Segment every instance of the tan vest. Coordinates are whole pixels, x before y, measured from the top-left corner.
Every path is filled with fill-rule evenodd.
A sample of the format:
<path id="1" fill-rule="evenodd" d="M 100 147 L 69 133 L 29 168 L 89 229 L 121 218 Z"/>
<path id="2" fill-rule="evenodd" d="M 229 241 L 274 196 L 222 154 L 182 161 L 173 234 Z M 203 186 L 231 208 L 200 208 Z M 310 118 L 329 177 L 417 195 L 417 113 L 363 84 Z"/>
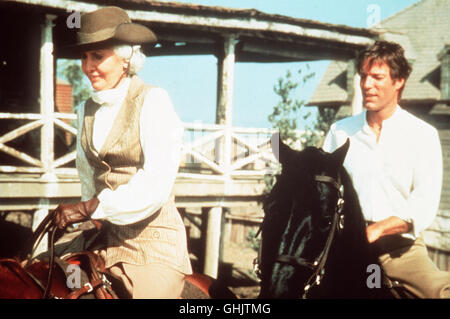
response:
<path id="1" fill-rule="evenodd" d="M 94 178 L 96 195 L 105 188 L 115 189 L 122 184 L 126 184 L 144 163 L 144 158 L 140 142 L 140 114 L 144 99 L 151 87 L 147 85 L 137 77 L 132 77 L 127 95 L 108 136 L 101 150 L 97 152 L 93 146 L 93 139 L 92 139 L 94 116 L 100 106 L 91 99 L 86 101 L 81 143 L 88 161 L 94 170 Z M 104 222 L 104 239 L 107 244 L 105 261 L 106 267 L 110 267 L 119 262 L 123 262 L 138 265 L 145 265 L 151 263 L 162 263 L 189 275 L 192 271 L 188 253 L 185 226 L 174 203 L 174 199 L 172 196 L 161 209 L 146 219 L 131 225 L 120 226 L 108 222 Z"/>

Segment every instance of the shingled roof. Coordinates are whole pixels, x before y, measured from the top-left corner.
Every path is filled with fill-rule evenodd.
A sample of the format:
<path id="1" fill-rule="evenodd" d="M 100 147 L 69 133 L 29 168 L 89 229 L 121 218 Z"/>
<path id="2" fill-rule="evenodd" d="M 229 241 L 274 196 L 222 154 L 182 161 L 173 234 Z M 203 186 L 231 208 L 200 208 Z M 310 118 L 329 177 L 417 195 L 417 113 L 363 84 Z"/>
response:
<path id="1" fill-rule="evenodd" d="M 445 44 L 450 42 L 450 4 L 448 0 L 423 0 L 382 21 L 377 29 L 387 32 L 381 38 L 388 40 L 400 42 L 404 48 L 413 65 L 413 70 L 408 80 L 402 96 L 402 104 L 411 104 L 435 102 L 440 99 L 440 63 L 438 59 L 439 52 L 443 49 Z M 346 88 L 347 63 L 332 61 L 329 66 L 308 104 L 318 106 L 338 106 L 345 105 L 350 103 Z"/>

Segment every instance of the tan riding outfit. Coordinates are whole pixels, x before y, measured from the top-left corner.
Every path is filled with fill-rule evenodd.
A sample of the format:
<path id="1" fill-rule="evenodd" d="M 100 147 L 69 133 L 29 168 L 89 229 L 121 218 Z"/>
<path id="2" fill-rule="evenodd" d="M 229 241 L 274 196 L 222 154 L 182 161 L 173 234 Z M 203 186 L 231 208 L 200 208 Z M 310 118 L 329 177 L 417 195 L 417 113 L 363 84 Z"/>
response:
<path id="1" fill-rule="evenodd" d="M 165 154 L 160 154 L 154 149 L 150 152 L 142 150 L 141 142 L 148 143 L 147 139 L 158 138 L 158 136 L 141 136 L 147 132 L 143 125 L 152 125 L 151 121 L 145 122 L 144 117 L 157 117 L 159 105 L 152 105 L 152 100 L 156 103 L 161 101 L 148 92 L 162 90 L 150 87 L 134 76 L 117 89 L 126 92 L 123 102 L 118 109 L 114 122 L 99 151 L 94 144 L 94 121 L 103 119 L 94 117 L 102 106 L 91 98 L 85 103 L 82 121 L 81 139 L 79 146 L 77 164 L 82 182 L 86 189 L 93 189 L 100 202 L 99 206 L 91 217 L 106 221 L 103 239 L 106 245 L 100 254 L 105 259 L 106 267 L 122 278 L 134 298 L 177 298 L 182 290 L 184 275 L 192 273 L 187 247 L 185 227 L 171 196 L 159 209 L 152 201 L 152 188 L 165 187 L 167 196 L 174 181 L 174 171 L 166 178 L 170 180 L 163 185 L 153 185 L 160 180 L 143 173 L 143 169 L 151 170 L 146 164 L 152 165 L 150 154 L 159 155 L 169 162 Z M 111 207 L 118 198 L 123 202 L 123 207 L 129 211 L 123 211 L 119 208 Z M 150 199 L 147 204 L 141 206 L 141 212 L 137 206 L 142 196 Z M 142 180 L 133 180 L 140 171 Z M 141 112 L 145 104 L 146 114 Z M 171 136 L 165 136 L 170 142 Z M 149 192 L 146 197 L 146 186 Z"/>
<path id="2" fill-rule="evenodd" d="M 102 221 L 102 229 L 99 237 L 89 237 L 86 231 L 71 242 L 65 252 L 87 249 L 95 250 L 104 260 L 106 268 L 122 280 L 132 298 L 178 298 L 183 288 L 185 275 L 192 273 L 187 247 L 186 231 L 171 194 L 180 163 L 183 127 L 165 90 L 147 85 L 135 75 L 145 58 L 139 46 L 156 42 L 156 36 L 148 27 L 132 22 L 125 10 L 118 7 L 103 7 L 97 10 L 81 15 L 81 28 L 77 31 L 78 41 L 75 45 L 67 47 L 68 54 L 82 58 L 82 70 L 88 76 L 94 89 L 91 97 L 78 110 L 78 131 L 76 163 L 81 183 L 82 201 L 74 204 L 60 204 L 55 211 L 55 224 L 62 230 L 68 225 L 92 219 Z"/>

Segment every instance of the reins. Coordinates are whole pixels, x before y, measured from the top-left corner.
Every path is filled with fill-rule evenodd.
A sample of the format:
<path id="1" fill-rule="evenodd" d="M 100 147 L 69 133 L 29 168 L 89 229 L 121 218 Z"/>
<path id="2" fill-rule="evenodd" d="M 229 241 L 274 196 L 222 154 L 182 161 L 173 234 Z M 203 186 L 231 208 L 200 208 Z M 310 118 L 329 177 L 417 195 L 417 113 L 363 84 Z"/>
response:
<path id="1" fill-rule="evenodd" d="M 312 287 L 320 285 L 322 279 L 325 274 L 325 266 L 329 253 L 332 244 L 337 230 L 340 231 L 344 228 L 344 216 L 342 212 L 344 205 L 344 189 L 340 179 L 340 175 L 338 175 L 338 182 L 332 177 L 324 175 L 314 175 L 314 182 L 327 183 L 337 190 L 338 194 L 338 199 L 334 213 L 330 231 L 323 249 L 317 258 L 312 262 L 300 257 L 288 255 L 278 255 L 274 262 L 289 264 L 295 266 L 302 266 L 313 270 L 313 273 L 306 282 L 303 291 L 302 298 L 305 299 L 309 291 Z M 253 263 L 255 272 L 259 277 L 261 276 L 260 265 L 262 246 L 262 240 L 258 254 Z M 255 237 L 261 232 L 263 226 L 261 226 Z"/>
<path id="2" fill-rule="evenodd" d="M 33 260 L 33 256 L 36 250 L 46 233 L 50 234 L 49 235 L 48 248 L 50 255 L 49 264 L 49 268 L 46 282 L 45 286 L 32 274 L 28 270 L 27 273 L 44 292 L 42 298 L 45 299 L 49 297 L 53 276 L 53 269 L 55 264 L 54 247 L 55 238 L 57 230 L 57 226 L 53 223 L 54 217 L 54 211 L 51 211 L 43 220 L 39 225 L 36 230 L 31 237 L 29 242 L 32 246 L 31 253 L 26 256 L 27 261 L 24 267 L 25 272 L 28 266 L 30 266 Z"/>

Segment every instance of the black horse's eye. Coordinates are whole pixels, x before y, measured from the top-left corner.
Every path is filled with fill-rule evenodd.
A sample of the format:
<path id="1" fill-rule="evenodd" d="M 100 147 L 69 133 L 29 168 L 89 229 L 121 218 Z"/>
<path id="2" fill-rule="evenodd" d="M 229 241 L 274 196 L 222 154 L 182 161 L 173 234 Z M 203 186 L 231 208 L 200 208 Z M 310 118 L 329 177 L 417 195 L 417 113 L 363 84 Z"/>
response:
<path id="1" fill-rule="evenodd" d="M 332 222 L 332 221 L 331 217 L 325 217 L 320 220 L 319 226 L 321 230 L 326 230 L 331 226 Z"/>

